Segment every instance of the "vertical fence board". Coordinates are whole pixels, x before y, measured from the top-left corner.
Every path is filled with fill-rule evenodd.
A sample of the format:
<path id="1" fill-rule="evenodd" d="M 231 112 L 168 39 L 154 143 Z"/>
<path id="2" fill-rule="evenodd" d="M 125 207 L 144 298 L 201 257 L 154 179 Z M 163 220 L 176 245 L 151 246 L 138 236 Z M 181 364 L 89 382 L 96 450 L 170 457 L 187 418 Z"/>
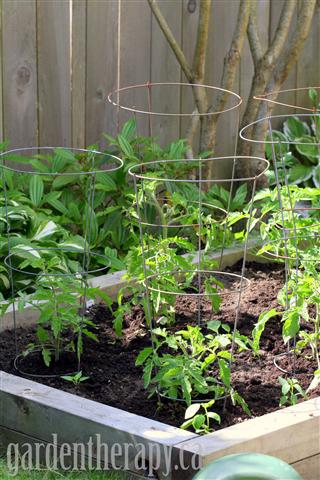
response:
<path id="1" fill-rule="evenodd" d="M 26 0 L 22 2 L 18 0 L 6 0 L 2 2 L 3 16 L 3 42 L 2 69 L 3 87 L 5 94 L 3 100 L 4 122 L 4 138 L 10 142 L 10 147 L 29 147 L 37 144 L 37 84 L 36 51 L 36 12 L 34 0 Z"/>
<path id="2" fill-rule="evenodd" d="M 270 23 L 269 30 L 270 34 L 269 41 L 271 43 L 278 24 L 281 12 L 285 0 L 271 0 L 270 5 Z M 296 76 L 297 72 L 296 66 L 293 67 L 287 79 L 282 86 L 280 90 L 293 89 L 297 87 L 297 80 Z M 282 94 L 278 99 L 285 100 L 286 103 L 295 104 L 296 102 L 296 92 Z M 276 114 L 285 115 L 294 113 L 294 110 L 290 108 L 282 106 L 276 106 L 273 113 Z M 281 120 L 278 122 L 274 122 L 275 126 L 279 127 L 283 121 Z M 293 31 L 295 27 L 295 23 L 293 21 Z M 289 31 L 289 39 L 291 33 Z M 296 11 L 294 15 L 296 18 Z"/>
<path id="3" fill-rule="evenodd" d="M 88 2 L 87 15 L 87 52 L 86 115 L 86 141 L 87 145 L 101 141 L 102 131 L 111 134 L 116 134 L 116 111 L 107 100 L 107 95 L 117 87 L 117 45 L 118 3 L 115 1 L 107 1 L 91 0 Z"/>
<path id="4" fill-rule="evenodd" d="M 234 30 L 236 25 L 240 1 L 234 0 L 231 7 L 230 3 L 223 0 L 218 0 L 213 2 L 212 21 L 209 37 L 209 45 L 212 45 L 209 55 L 209 59 L 207 73 L 208 83 L 215 86 L 220 87 L 224 63 L 224 59 L 230 47 Z M 238 114 L 238 109 L 228 112 L 220 114 L 218 122 L 215 156 L 232 155 L 234 152 L 234 147 L 237 136 Z M 239 93 L 239 71 L 237 68 L 237 72 L 232 90 L 236 93 Z M 235 105 L 235 99 L 230 99 L 230 105 Z M 228 167 L 226 162 L 226 175 L 228 175 Z"/>
<path id="5" fill-rule="evenodd" d="M 3 58 L 2 51 L 3 53 L 3 14 L 2 1 L 0 1 L 0 53 L 1 51 L 0 60 L 0 142 L 4 141 L 3 140 L 3 95 L 2 80 Z"/>
<path id="6" fill-rule="evenodd" d="M 70 146 L 72 141 L 71 134 L 71 84 L 70 61 L 70 5 L 68 1 L 45 0 L 47 1 L 37 0 L 38 37 L 38 59 L 39 111 L 39 137 L 40 145 L 55 145 Z"/>
<path id="7" fill-rule="evenodd" d="M 306 41 L 298 62 L 297 65 L 297 86 L 301 87 L 318 86 L 320 85 L 320 56 L 319 52 L 320 38 L 320 3 L 318 3 L 309 35 Z M 308 96 L 308 91 L 303 91 L 301 92 L 297 92 L 297 105 L 309 107 L 311 106 Z M 299 112 L 303 114 L 303 111 Z"/>
<path id="8" fill-rule="evenodd" d="M 1 0 L 1 41 L 2 56 L 0 64 L 0 142 L 4 134 L 13 146 L 30 146 L 38 143 L 52 145 L 56 144 L 80 146 L 99 141 L 103 130 L 115 135 L 117 124 L 117 110 L 106 103 L 106 95 L 117 87 L 118 59 L 118 0 Z M 120 86 L 155 81 L 186 81 L 145 0 L 119 0 L 121 5 L 120 70 Z M 224 57 L 229 47 L 240 0 L 214 0 L 210 29 L 206 82 L 212 85 L 220 85 Z M 200 0 L 159 0 L 159 4 L 185 54 L 188 61 L 192 62 L 196 38 Z M 292 70 L 282 89 L 319 84 L 320 58 L 318 52 L 320 37 L 319 20 L 320 10 L 318 6 L 313 22 L 313 26 L 297 65 Z M 258 27 L 263 46 L 272 39 L 276 29 L 284 0 L 258 0 Z M 189 89 L 181 89 L 180 94 L 176 91 L 153 97 L 153 109 L 190 111 L 194 110 L 194 101 Z M 233 89 L 240 92 L 245 102 L 248 97 L 253 70 L 247 40 L 241 59 L 240 72 Z M 189 118 L 170 120 L 159 117 L 153 120 L 159 127 L 161 139 L 166 142 L 179 135 L 184 137 L 190 122 Z M 219 134 L 216 154 L 228 153 L 232 151 L 235 114 Z M 146 89 L 130 97 L 131 105 L 147 106 Z M 291 93 L 285 100 L 299 103 L 307 101 L 307 95 Z M 149 134 L 147 118 L 139 122 L 139 134 Z M 277 107 L 275 113 L 289 114 L 289 108 Z M 131 116 L 122 112 L 120 124 Z"/>
<path id="9" fill-rule="evenodd" d="M 120 77 L 122 86 L 137 84 L 143 84 L 150 81 L 151 75 L 151 11 L 149 6 L 145 0 L 121 0 L 122 5 L 121 28 L 121 50 Z M 148 93 L 146 88 L 131 91 L 130 98 L 130 104 L 144 109 L 148 109 Z M 141 136 L 150 134 L 149 128 L 149 124 L 147 116 L 138 116 L 138 132 Z M 125 121 L 130 115 L 121 113 L 121 122 Z"/>
<path id="10" fill-rule="evenodd" d="M 76 148 L 83 148 L 85 145 L 85 114 L 86 110 L 85 106 L 86 72 L 86 20 L 87 0 L 73 0 L 72 5 L 72 36 L 71 40 L 72 56 L 72 70 L 71 74 L 72 90 L 72 117 L 71 121 L 72 125 L 72 145 Z"/>
<path id="11" fill-rule="evenodd" d="M 192 65 L 195 46 L 196 44 L 197 29 L 199 16 L 199 1 L 191 2 L 188 0 L 182 0 L 182 48 L 186 58 L 190 65 Z M 188 87 L 182 87 L 181 92 L 181 112 L 184 113 L 192 112 L 195 108 L 195 104 L 193 98 L 191 89 Z M 180 136 L 184 138 L 190 125 L 190 117 L 182 117 L 180 121 Z M 181 72 L 181 82 L 185 82 L 188 83 L 186 78 L 183 72 Z M 196 145 L 199 138 L 197 134 L 194 144 Z"/>
<path id="12" fill-rule="evenodd" d="M 181 70 L 178 63 L 155 18 L 152 15 L 151 70 L 151 82 L 180 82 Z M 154 95 L 152 104 L 154 111 L 180 113 L 180 89 L 175 87 L 171 89 L 157 89 L 158 94 Z M 181 1 L 170 1 L 160 0 L 159 5 L 179 45 L 181 44 Z M 160 136 L 160 140 L 165 144 L 174 139 L 179 137 L 179 118 L 157 117 L 156 121 L 158 125 L 157 132 Z"/>

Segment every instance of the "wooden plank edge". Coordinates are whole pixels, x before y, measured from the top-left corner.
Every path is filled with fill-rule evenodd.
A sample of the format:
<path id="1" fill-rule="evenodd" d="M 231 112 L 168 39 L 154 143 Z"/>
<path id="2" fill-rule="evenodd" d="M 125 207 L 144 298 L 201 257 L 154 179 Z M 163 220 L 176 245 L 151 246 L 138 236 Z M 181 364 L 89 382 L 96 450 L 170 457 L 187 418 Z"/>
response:
<path id="1" fill-rule="evenodd" d="M 156 466 L 160 475 L 168 470 L 168 461 L 179 457 L 176 453 L 177 445 L 184 440 L 194 438 L 199 435 L 150 419 L 65 392 L 19 377 L 0 371 L 0 426 L 19 433 L 40 439 L 46 442 L 52 442 L 52 434 L 57 434 L 60 443 L 82 443 L 87 445 L 91 437 L 94 443 L 91 451 L 94 455 L 99 449 L 101 444 L 107 445 L 110 450 L 114 444 L 130 446 L 129 457 L 119 456 L 119 465 L 129 465 L 131 471 L 136 464 L 135 459 L 138 454 L 144 456 L 148 464 Z"/>
<path id="2" fill-rule="evenodd" d="M 248 452 L 257 452 L 276 456 L 291 464 L 301 461 L 309 456 L 318 455 L 320 451 L 320 396 L 293 406 L 278 410 L 254 419 L 249 419 L 242 423 L 234 425 L 210 434 L 183 442 L 180 447 L 201 456 L 204 465 L 219 457 L 233 453 Z"/>

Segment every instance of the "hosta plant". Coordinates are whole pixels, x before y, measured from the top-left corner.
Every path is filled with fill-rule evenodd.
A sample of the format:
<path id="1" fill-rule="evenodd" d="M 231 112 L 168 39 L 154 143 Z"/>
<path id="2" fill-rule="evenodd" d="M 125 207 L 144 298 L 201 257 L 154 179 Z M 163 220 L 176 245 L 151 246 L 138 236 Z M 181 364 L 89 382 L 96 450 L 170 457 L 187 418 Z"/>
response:
<path id="1" fill-rule="evenodd" d="M 284 176 L 287 175 L 288 183 L 300 185 L 320 187 L 320 105 L 318 95 L 316 89 L 310 89 L 309 94 L 311 100 L 314 107 L 314 114 L 306 117 L 291 116 L 284 122 L 282 131 L 276 130 L 272 130 L 272 136 L 269 133 L 266 140 L 275 142 L 274 148 L 280 180 L 284 183 Z M 269 160 L 273 161 L 273 150 L 271 144 L 266 144 L 266 156 Z M 269 174 L 269 179 L 270 185 L 276 184 L 276 177 L 274 171 L 270 169 Z"/>

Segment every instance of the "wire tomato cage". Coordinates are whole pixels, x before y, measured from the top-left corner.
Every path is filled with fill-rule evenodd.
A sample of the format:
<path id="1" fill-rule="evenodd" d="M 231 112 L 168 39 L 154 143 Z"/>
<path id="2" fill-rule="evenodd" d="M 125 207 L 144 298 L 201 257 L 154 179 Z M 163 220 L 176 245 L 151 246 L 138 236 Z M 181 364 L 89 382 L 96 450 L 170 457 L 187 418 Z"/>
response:
<path id="1" fill-rule="evenodd" d="M 269 107 L 278 106 L 294 109 L 297 113 L 270 115 L 259 119 L 242 128 L 239 135 L 243 140 L 264 146 L 268 158 L 272 162 L 275 188 L 280 217 L 269 233 L 262 247 L 262 255 L 269 260 L 283 262 L 285 267 L 285 310 L 291 308 L 293 304 L 297 305 L 297 295 L 290 299 L 290 279 L 295 278 L 296 285 L 300 274 L 308 265 L 312 265 L 319 269 L 320 233 L 320 225 L 318 213 L 320 209 L 319 199 L 314 195 L 311 199 L 297 196 L 297 185 L 302 182 L 313 181 L 316 186 L 320 187 L 320 113 L 309 97 L 310 106 L 306 98 L 310 87 L 284 90 L 254 97 L 255 99 L 266 103 Z M 274 359 L 274 364 L 282 373 L 299 375 L 299 370 L 297 366 L 297 339 L 295 335 L 288 343 L 287 352 L 276 355 Z M 289 359 L 289 367 L 283 368 L 278 362 L 284 357 Z M 313 91 L 320 94 L 320 87 L 312 87 Z M 278 129 L 281 124 L 285 125 L 283 133 Z M 299 159 L 305 159 L 306 163 L 299 164 Z M 295 97 L 295 103 L 289 100 Z M 299 113 L 303 111 L 309 113 Z"/>
<path id="2" fill-rule="evenodd" d="M 136 138 L 139 145 L 139 135 L 146 133 L 164 143 L 163 139 L 188 138 L 189 149 L 183 158 L 175 152 L 170 152 L 163 159 L 155 148 L 146 160 L 142 154 L 139 161 L 128 170 L 135 192 L 136 223 L 140 233 L 140 251 L 137 256 L 141 259 L 141 271 L 139 278 L 144 289 L 145 309 L 151 336 L 151 342 L 154 350 L 157 327 L 165 326 L 171 332 L 177 330 L 175 309 L 178 299 L 182 299 L 190 310 L 190 316 L 182 326 L 194 325 L 207 327 L 214 314 L 214 306 L 218 298 L 234 298 L 234 315 L 230 351 L 233 358 L 242 293 L 249 287 L 250 282 L 245 276 L 245 267 L 253 216 L 252 201 L 257 181 L 268 170 L 269 162 L 261 157 L 236 156 L 240 113 L 241 97 L 235 93 L 218 87 L 186 83 L 163 82 L 157 83 L 148 82 L 117 89 L 108 96 L 108 101 L 117 109 L 118 119 L 121 111 L 134 118 L 137 127 Z M 245 182 L 249 183 L 248 213 L 245 226 L 246 238 L 242 265 L 236 274 L 224 270 L 223 258 L 230 234 L 228 225 L 235 189 Z M 232 129 L 235 140 L 227 142 L 229 151 L 219 156 L 209 152 L 196 154 L 202 148 L 204 132 L 210 121 L 216 125 L 216 149 L 221 150 L 220 138 Z M 208 195 L 212 187 L 226 189 L 225 203 L 221 205 Z M 236 178 L 236 171 L 242 163 L 252 164 L 255 175 Z M 170 395 L 158 388 L 158 396 L 173 401 L 182 401 L 180 397 Z M 224 108 L 219 108 L 221 98 L 227 94 L 228 98 Z M 213 250 L 218 253 L 216 262 L 209 259 Z M 205 305 L 211 305 L 209 318 L 205 317 Z M 217 393 L 216 400 L 226 400 L 227 396 Z M 191 402 L 200 402 L 198 397 Z"/>
<path id="3" fill-rule="evenodd" d="M 105 271 L 109 265 L 108 259 L 102 254 L 93 250 L 97 226 L 95 211 L 98 205 L 95 199 L 96 185 L 123 166 L 123 161 L 116 156 L 93 150 L 48 146 L 13 149 L 0 154 L 0 165 L 3 195 L 2 203 L 3 221 L 6 225 L 7 245 L 7 254 L 3 263 L 8 271 L 10 282 L 11 297 L 8 301 L 11 305 L 15 342 L 15 351 L 14 366 L 21 374 L 36 378 L 50 378 L 60 376 L 66 372 L 35 374 L 24 364 L 27 357 L 32 362 L 45 349 L 51 354 L 53 350 L 49 345 L 41 344 L 41 348 L 34 348 L 23 353 L 19 351 L 17 327 L 18 329 L 17 312 L 22 295 L 27 307 L 36 308 L 46 304 L 46 300 L 32 301 L 32 294 L 37 283 L 48 287 L 48 294 L 58 295 L 51 283 L 58 279 L 68 281 L 68 288 L 74 288 L 79 305 L 77 312 L 81 325 L 85 325 L 85 319 L 87 312 L 89 280 L 91 275 Z M 22 201 L 34 207 L 39 214 L 39 220 L 35 220 L 34 232 L 30 239 L 21 238 L 20 232 L 16 224 L 16 215 L 28 213 L 23 203 L 20 207 L 15 188 L 19 186 L 23 193 Z M 69 191 L 62 194 L 60 188 L 70 186 L 77 199 L 73 206 L 73 215 L 59 199 L 65 194 L 66 204 L 72 203 Z M 48 311 L 48 318 L 41 317 L 39 326 L 44 330 L 52 328 Z M 64 216 L 63 229 L 53 221 L 52 211 Z M 75 356 L 74 371 L 80 371 L 80 356 Z M 65 255 L 60 264 L 52 260 L 58 255 Z M 61 322 L 64 322 L 62 305 L 57 305 L 57 312 L 61 311 Z M 76 341 L 81 341 L 82 331 L 79 326 Z M 43 263 L 36 266 L 33 262 L 41 259 Z M 77 218 L 77 226 L 74 221 L 74 214 Z M 65 349 L 61 345 L 61 353 Z M 26 288 L 20 288 L 24 283 Z M 32 259 L 29 263 L 24 260 Z M 64 332 L 67 337 L 69 332 Z"/>

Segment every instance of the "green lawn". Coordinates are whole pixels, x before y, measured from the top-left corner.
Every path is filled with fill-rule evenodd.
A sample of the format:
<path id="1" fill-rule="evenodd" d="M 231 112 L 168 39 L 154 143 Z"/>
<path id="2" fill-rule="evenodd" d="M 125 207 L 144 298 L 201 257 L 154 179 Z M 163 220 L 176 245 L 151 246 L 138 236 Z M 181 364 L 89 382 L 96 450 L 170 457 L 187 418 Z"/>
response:
<path id="1" fill-rule="evenodd" d="M 126 480 L 130 479 L 127 475 L 121 472 L 75 472 L 67 473 L 63 472 L 37 471 L 39 472 L 34 471 L 30 472 L 24 471 L 19 472 L 16 476 L 12 476 L 7 468 L 6 462 L 4 459 L 0 459 L 0 480 L 8 480 L 13 478 L 19 480 L 58 480 L 62 479 L 73 480 Z"/>

